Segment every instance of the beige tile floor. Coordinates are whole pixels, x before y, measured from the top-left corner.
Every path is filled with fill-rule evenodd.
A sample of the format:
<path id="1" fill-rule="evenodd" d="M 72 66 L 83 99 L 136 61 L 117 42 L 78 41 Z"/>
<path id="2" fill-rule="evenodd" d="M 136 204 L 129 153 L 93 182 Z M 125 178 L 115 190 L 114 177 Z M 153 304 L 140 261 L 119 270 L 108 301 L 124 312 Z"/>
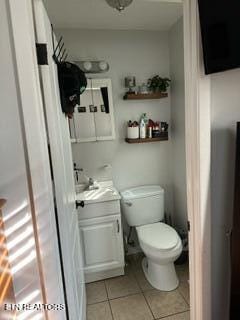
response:
<path id="1" fill-rule="evenodd" d="M 87 284 L 87 320 L 150 320 L 154 319 L 173 320 L 190 320 L 189 309 L 189 295 L 188 272 L 188 265 L 175 266 L 179 277 L 180 283 L 179 287 L 175 291 L 169 292 L 162 292 L 154 289 L 147 281 L 141 268 L 142 255 L 130 256 L 125 272 L 125 276 L 109 279 L 102 281 Z"/>

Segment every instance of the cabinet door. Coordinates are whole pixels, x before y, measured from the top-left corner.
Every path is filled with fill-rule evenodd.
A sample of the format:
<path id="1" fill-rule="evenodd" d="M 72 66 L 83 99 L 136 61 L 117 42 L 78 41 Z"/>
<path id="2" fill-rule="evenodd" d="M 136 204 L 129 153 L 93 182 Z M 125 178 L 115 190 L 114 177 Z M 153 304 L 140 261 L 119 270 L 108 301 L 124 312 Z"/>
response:
<path id="1" fill-rule="evenodd" d="M 115 139 L 114 113 L 113 107 L 112 88 L 111 79 L 92 79 L 92 93 L 94 106 L 96 107 L 96 112 L 94 113 L 95 119 L 96 133 L 96 137 L 98 141 L 107 140 L 111 140 Z"/>
<path id="2" fill-rule="evenodd" d="M 80 106 L 76 107 L 74 112 L 73 119 L 69 119 L 69 125 L 72 142 L 86 142 L 107 140 L 111 140 L 115 139 L 114 112 L 113 108 L 112 87 L 110 79 L 88 79 L 87 87 L 84 93 L 80 97 Z"/>
<path id="3" fill-rule="evenodd" d="M 84 247 L 84 264 L 86 272 L 95 272 L 107 270 L 115 268 L 122 267 L 124 263 L 123 243 L 121 221 L 120 215 L 111 216 L 91 219 L 80 221 L 80 232 Z"/>

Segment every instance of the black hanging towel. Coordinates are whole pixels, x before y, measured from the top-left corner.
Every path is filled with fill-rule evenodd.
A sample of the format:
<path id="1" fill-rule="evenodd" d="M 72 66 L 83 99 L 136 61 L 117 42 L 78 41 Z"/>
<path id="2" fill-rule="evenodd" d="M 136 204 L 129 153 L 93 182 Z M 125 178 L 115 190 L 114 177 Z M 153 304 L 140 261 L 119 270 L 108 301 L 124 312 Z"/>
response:
<path id="1" fill-rule="evenodd" d="M 105 111 L 108 115 L 109 113 L 109 103 L 108 92 L 108 88 L 106 87 L 101 87 L 101 91 L 104 104 L 105 108 Z"/>
<path id="2" fill-rule="evenodd" d="M 68 55 L 64 46 L 63 37 L 61 36 L 55 48 L 54 40 L 54 36 L 53 27 L 52 28 L 53 55 L 54 60 L 57 65 L 58 71 L 58 75 L 60 94 L 61 104 L 62 110 L 69 118 L 73 118 L 74 109 L 77 104 L 80 105 L 80 96 L 85 90 L 87 86 L 87 80 L 85 74 L 77 65 L 70 62 L 66 61 Z"/>

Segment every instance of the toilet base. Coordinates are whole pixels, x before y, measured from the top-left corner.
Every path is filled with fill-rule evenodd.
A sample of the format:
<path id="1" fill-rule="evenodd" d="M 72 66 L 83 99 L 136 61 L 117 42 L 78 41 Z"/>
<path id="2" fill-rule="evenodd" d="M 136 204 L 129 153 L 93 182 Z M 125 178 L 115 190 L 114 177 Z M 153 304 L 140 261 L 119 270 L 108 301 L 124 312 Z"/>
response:
<path id="1" fill-rule="evenodd" d="M 176 289 L 178 287 L 179 283 L 175 268 L 174 263 L 164 264 L 166 265 L 160 265 L 153 262 L 149 260 L 145 257 L 142 261 L 142 267 L 147 280 L 153 287 L 159 290 L 164 291 L 172 291 Z"/>

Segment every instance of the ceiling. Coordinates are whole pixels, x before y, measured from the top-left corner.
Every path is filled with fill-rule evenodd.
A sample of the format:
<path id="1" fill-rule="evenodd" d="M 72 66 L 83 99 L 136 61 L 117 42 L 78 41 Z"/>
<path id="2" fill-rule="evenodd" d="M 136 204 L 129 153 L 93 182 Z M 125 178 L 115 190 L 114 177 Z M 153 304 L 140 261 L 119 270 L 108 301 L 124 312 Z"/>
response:
<path id="1" fill-rule="evenodd" d="M 182 15 L 182 0 L 133 0 L 133 3 L 121 13 L 108 6 L 105 0 L 45 0 L 48 13 L 55 28 L 71 28 L 94 29 L 127 30 L 168 30 Z"/>

